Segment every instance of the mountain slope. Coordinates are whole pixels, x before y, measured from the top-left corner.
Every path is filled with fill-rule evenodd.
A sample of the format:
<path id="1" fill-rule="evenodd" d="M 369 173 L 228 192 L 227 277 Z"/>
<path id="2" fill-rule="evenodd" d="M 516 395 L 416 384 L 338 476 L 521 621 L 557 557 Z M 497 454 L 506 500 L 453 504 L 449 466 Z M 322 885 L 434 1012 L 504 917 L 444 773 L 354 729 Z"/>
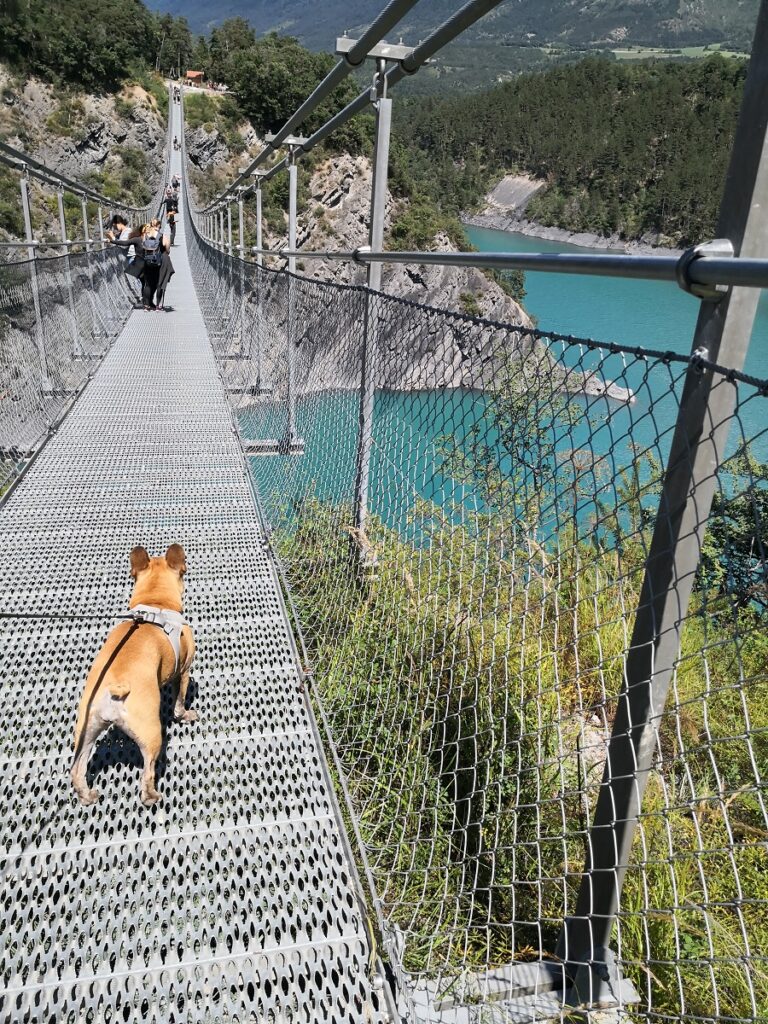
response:
<path id="1" fill-rule="evenodd" d="M 629 44 L 660 46 L 677 46 L 719 43 L 745 48 L 750 45 L 760 0 L 508 0 L 467 34 L 467 38 L 484 38 L 493 43 L 564 43 L 576 46 Z M 352 6 L 345 0 L 324 0 L 322 18 L 318 18 L 316 0 L 224 0 L 215 6 L 215 15 L 208 0 L 149 0 L 150 8 L 186 16 L 195 31 L 203 31 L 235 14 L 246 18 L 259 33 L 274 30 L 295 35 L 312 48 L 332 48 L 336 34 L 348 29 L 351 35 L 368 25 L 384 6 L 384 0 L 360 0 Z M 406 41 L 416 41 L 461 6 L 459 0 L 423 0 L 407 16 L 395 34 L 402 32 Z"/>

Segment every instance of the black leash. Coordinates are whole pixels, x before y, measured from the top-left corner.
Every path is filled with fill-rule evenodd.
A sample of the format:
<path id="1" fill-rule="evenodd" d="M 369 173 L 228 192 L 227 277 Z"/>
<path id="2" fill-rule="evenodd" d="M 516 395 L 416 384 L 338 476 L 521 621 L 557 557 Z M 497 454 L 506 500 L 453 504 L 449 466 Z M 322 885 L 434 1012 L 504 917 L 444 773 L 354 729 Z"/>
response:
<path id="1" fill-rule="evenodd" d="M 92 704 L 98 690 L 107 672 L 112 665 L 121 650 L 127 641 L 137 629 L 141 623 L 135 620 L 126 634 L 121 639 L 112 652 L 93 687 L 87 703 L 82 730 L 79 737 L 77 746 L 75 750 L 74 760 L 77 760 L 82 748 L 87 729 L 88 721 Z"/>
<path id="2" fill-rule="evenodd" d="M 100 614 L 74 614 L 18 612 L 0 612 L 0 619 L 45 620 L 66 620 L 89 621 L 114 621 L 118 619 L 125 621 L 140 621 L 139 615 L 135 617 L 125 613 L 116 613 L 112 615 Z"/>

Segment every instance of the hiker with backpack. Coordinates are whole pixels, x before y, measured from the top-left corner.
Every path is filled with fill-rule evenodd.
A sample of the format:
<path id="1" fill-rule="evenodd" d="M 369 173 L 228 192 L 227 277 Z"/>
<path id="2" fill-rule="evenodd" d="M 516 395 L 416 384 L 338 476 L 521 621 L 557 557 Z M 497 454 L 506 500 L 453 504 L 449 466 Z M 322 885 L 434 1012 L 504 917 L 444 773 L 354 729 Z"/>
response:
<path id="1" fill-rule="evenodd" d="M 164 234 L 165 246 L 163 250 L 160 271 L 157 284 L 155 301 L 157 311 L 170 311 L 170 307 L 165 305 L 165 292 L 171 278 L 175 272 L 169 251 L 168 236 Z"/>
<path id="2" fill-rule="evenodd" d="M 163 309 L 164 295 L 165 289 L 174 271 L 169 256 L 170 241 L 167 235 L 162 234 L 160 220 L 156 218 L 144 226 L 141 237 L 140 248 L 144 261 L 142 296 L 145 310 Z"/>
<path id="3" fill-rule="evenodd" d="M 144 310 L 163 310 L 164 294 L 174 270 L 169 254 L 170 240 L 168 236 L 162 233 L 160 220 L 155 218 L 127 238 L 113 238 L 113 244 L 123 247 L 133 246 L 136 254 L 131 271 L 142 283 L 142 300 Z"/>
<path id="4" fill-rule="evenodd" d="M 178 213 L 179 203 L 179 193 L 170 184 L 166 189 L 164 201 L 166 212 L 168 215 L 171 211 Z"/>

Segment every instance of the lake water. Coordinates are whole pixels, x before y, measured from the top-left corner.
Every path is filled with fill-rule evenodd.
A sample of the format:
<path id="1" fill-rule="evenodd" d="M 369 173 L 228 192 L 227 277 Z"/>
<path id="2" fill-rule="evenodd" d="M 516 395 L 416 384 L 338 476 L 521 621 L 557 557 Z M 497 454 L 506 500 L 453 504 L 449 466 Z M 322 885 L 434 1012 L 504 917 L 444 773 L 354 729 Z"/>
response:
<path id="1" fill-rule="evenodd" d="M 420 530 L 413 517 L 420 499 L 430 501 L 447 510 L 476 505 L 475 497 L 451 476 L 445 452 L 454 443 L 462 447 L 474 423 L 494 447 L 495 427 L 484 420 L 485 401 L 476 391 L 433 391 L 376 394 L 370 499 L 370 510 L 404 535 L 418 537 Z M 684 365 L 615 354 L 604 357 L 575 345 L 552 344 L 553 353 L 565 365 L 597 370 L 603 379 L 613 379 L 635 392 L 634 404 L 601 399 L 590 401 L 583 422 L 567 430 L 553 447 L 554 457 L 566 463 L 571 453 L 600 467 L 593 484 L 581 497 L 578 520 L 583 527 L 596 518 L 598 504 L 616 501 L 615 483 L 638 449 L 663 464 L 671 440 L 685 369 Z M 684 354 L 689 353 L 699 303 L 673 284 L 530 272 L 526 274 L 526 308 L 537 317 L 540 329 L 582 338 Z M 303 457 L 259 457 L 251 462 L 272 518 L 290 518 L 309 494 L 332 504 L 349 502 L 353 491 L 358 405 L 356 394 L 334 392 L 302 398 L 297 406 L 297 425 L 306 445 Z M 753 439 L 753 453 L 768 462 L 768 398 L 753 395 L 739 407 L 738 425 L 730 431 L 730 451 L 745 439 Z M 473 243 L 483 251 L 557 252 L 582 250 L 577 247 L 504 232 L 472 228 L 468 232 Z M 768 297 L 763 295 L 745 370 L 756 377 L 768 378 Z M 245 416 L 249 437 L 280 437 L 284 429 L 284 408 L 265 403 L 253 407 Z"/>
<path id="2" fill-rule="evenodd" d="M 683 292 L 675 283 L 535 272 L 525 274 L 526 296 L 524 302 L 526 309 L 537 317 L 540 329 L 608 342 L 636 345 L 664 351 L 669 349 L 682 354 L 690 352 L 699 303 L 697 299 Z M 610 252 L 611 250 L 587 249 L 510 232 L 469 227 L 465 230 L 471 242 L 482 252 L 560 253 Z M 746 373 L 768 379 L 768 294 L 763 291 L 745 368 Z"/>

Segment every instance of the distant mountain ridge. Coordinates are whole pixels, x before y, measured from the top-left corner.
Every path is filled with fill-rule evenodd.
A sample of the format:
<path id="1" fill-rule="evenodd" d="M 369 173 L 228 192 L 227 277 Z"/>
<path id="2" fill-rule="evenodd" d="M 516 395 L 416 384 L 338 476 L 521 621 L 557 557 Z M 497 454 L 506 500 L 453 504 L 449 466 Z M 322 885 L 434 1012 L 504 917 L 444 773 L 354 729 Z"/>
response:
<path id="1" fill-rule="evenodd" d="M 676 47 L 718 43 L 737 48 L 749 48 L 756 20 L 759 0 L 508 0 L 467 33 L 466 39 L 533 45 L 612 46 L 630 45 Z M 205 32 L 229 17 L 244 16 L 260 34 L 272 30 L 297 36 L 305 45 L 315 49 L 332 49 L 336 36 L 347 30 L 353 35 L 368 26 L 385 5 L 383 0 L 360 0 L 352 5 L 346 0 L 323 0 L 321 17 L 316 0 L 222 0 L 213 7 L 208 0 L 148 0 L 150 8 L 186 17 L 195 32 Z M 421 0 L 391 36 L 402 35 L 407 43 L 416 42 L 461 6 L 461 0 Z"/>

